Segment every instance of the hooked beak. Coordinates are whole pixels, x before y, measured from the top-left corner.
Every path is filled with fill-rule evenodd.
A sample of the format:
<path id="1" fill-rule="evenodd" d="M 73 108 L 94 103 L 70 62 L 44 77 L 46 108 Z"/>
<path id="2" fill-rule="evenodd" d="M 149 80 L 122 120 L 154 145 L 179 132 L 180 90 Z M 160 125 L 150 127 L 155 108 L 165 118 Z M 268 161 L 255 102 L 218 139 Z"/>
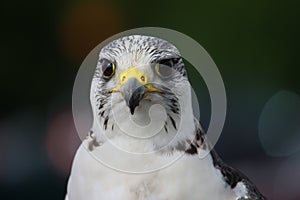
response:
<path id="1" fill-rule="evenodd" d="M 130 112 L 133 116 L 136 107 L 139 106 L 140 101 L 144 98 L 146 93 L 147 93 L 147 88 L 139 83 L 136 78 L 130 78 L 126 83 L 120 90 L 123 95 L 125 101 L 130 110 Z"/>
<path id="2" fill-rule="evenodd" d="M 130 112 L 133 116 L 136 107 L 139 106 L 140 102 L 150 93 L 153 92 L 162 93 L 162 91 L 156 88 L 151 84 L 147 82 L 147 77 L 145 73 L 135 67 L 131 67 L 131 68 L 124 72 L 120 75 L 120 85 L 110 91 L 111 92 L 120 92 L 124 98 L 125 101 L 130 110 Z"/>

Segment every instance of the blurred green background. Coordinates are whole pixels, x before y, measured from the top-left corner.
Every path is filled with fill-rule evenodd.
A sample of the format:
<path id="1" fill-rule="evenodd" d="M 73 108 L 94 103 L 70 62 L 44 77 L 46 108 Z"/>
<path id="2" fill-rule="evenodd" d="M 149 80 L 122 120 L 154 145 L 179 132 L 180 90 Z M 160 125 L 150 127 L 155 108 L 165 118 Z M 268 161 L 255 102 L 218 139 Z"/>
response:
<path id="1" fill-rule="evenodd" d="M 293 0 L 279 1 L 236 1 L 163 1 L 159 0 L 143 1 L 132 0 L 128 1 L 67 0 L 59 1 L 17 0 L 13 1 L 0 1 L 1 9 L 0 16 L 1 24 L 0 41 L 1 70 L 0 157 L 0 199 L 63 199 L 66 191 L 67 178 L 75 151 L 80 143 L 73 123 L 71 107 L 72 88 L 78 68 L 86 55 L 99 43 L 113 34 L 132 28 L 150 26 L 170 28 L 188 35 L 200 43 L 209 53 L 219 68 L 225 84 L 228 100 L 228 109 L 225 127 L 216 148 L 224 160 L 247 174 L 271 200 L 293 200 L 300 199 L 299 187 L 300 183 L 300 119 L 299 115 L 300 101 L 299 59 L 300 45 L 300 1 Z M 205 128 L 209 122 L 209 108 L 200 105 L 203 110 L 203 124 Z M 209 100 L 203 100 L 203 105 L 209 105 Z"/>

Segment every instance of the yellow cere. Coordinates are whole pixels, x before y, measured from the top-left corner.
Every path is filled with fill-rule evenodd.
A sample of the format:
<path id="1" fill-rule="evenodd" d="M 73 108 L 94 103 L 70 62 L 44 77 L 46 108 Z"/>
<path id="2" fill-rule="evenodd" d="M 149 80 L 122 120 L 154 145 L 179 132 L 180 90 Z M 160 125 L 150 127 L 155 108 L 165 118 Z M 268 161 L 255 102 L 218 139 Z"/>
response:
<path id="1" fill-rule="evenodd" d="M 147 88 L 147 93 L 154 92 L 162 93 L 160 92 L 163 92 L 153 86 L 152 84 L 147 83 L 147 77 L 145 73 L 141 70 L 135 67 L 131 67 L 120 75 L 120 84 L 109 92 L 120 92 L 120 88 L 125 85 L 127 81 L 131 78 L 133 78 L 137 79 L 140 84 L 143 85 Z"/>
<path id="2" fill-rule="evenodd" d="M 128 79 L 133 78 L 135 78 L 143 85 L 147 83 L 147 78 L 146 74 L 142 71 L 135 67 L 132 67 L 127 70 L 128 71 L 123 72 L 120 76 L 120 82 L 122 86 L 126 83 Z"/>

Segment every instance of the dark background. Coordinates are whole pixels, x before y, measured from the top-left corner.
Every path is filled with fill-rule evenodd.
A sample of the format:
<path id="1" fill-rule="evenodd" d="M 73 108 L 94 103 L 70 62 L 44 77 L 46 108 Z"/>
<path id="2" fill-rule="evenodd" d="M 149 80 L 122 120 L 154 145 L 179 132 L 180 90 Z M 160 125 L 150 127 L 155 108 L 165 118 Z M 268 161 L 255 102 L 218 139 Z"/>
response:
<path id="1" fill-rule="evenodd" d="M 154 0 L 150 1 L 91 1 L 70 0 L 58 1 L 17 0 L 13 1 L 1 1 L 0 20 L 1 24 L 0 39 L 1 72 L 0 155 L 0 199 L 63 199 L 66 191 L 67 179 L 75 151 L 80 142 L 73 124 L 71 105 L 72 89 L 77 71 L 85 56 L 99 43 L 113 34 L 132 28 L 150 26 L 170 28 L 186 34 L 198 41 L 209 53 L 217 65 L 223 77 L 228 99 L 228 109 L 225 127 L 216 147 L 222 158 L 227 162 L 245 172 L 269 199 L 280 200 L 293 200 L 300 199 L 300 155 L 299 151 L 300 119 L 299 115 L 300 101 L 299 59 L 300 45 L 300 1 L 293 0 L 279 1 L 240 1 L 236 0 L 226 1 L 192 2 L 175 0 L 169 1 Z M 209 121 L 209 110 L 204 106 L 203 123 L 205 128 Z"/>

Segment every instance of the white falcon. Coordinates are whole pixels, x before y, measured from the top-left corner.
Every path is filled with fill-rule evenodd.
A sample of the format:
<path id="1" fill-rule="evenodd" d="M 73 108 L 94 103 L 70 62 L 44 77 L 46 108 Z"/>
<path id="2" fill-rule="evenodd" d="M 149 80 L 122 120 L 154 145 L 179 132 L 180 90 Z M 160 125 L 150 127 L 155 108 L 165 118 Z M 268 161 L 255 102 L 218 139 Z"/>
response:
<path id="1" fill-rule="evenodd" d="M 240 172 L 224 163 L 209 145 L 197 119 L 194 119 L 191 98 L 191 89 L 184 64 L 179 52 L 175 46 L 164 40 L 154 37 L 138 35 L 133 35 L 120 38 L 111 42 L 101 49 L 97 65 L 91 86 L 90 98 L 94 117 L 94 122 L 90 133 L 79 148 L 74 159 L 70 177 L 68 183 L 66 200 L 247 200 L 262 200 L 266 199 L 248 178 Z M 154 134 L 150 133 L 157 127 L 162 127 Z M 150 109 L 155 105 L 160 105 L 159 109 Z M 132 158 L 126 154 L 140 157 L 137 159 Z M 200 153 L 208 155 L 201 159 Z M 148 173 L 131 173 L 134 172 L 144 172 Z"/>

